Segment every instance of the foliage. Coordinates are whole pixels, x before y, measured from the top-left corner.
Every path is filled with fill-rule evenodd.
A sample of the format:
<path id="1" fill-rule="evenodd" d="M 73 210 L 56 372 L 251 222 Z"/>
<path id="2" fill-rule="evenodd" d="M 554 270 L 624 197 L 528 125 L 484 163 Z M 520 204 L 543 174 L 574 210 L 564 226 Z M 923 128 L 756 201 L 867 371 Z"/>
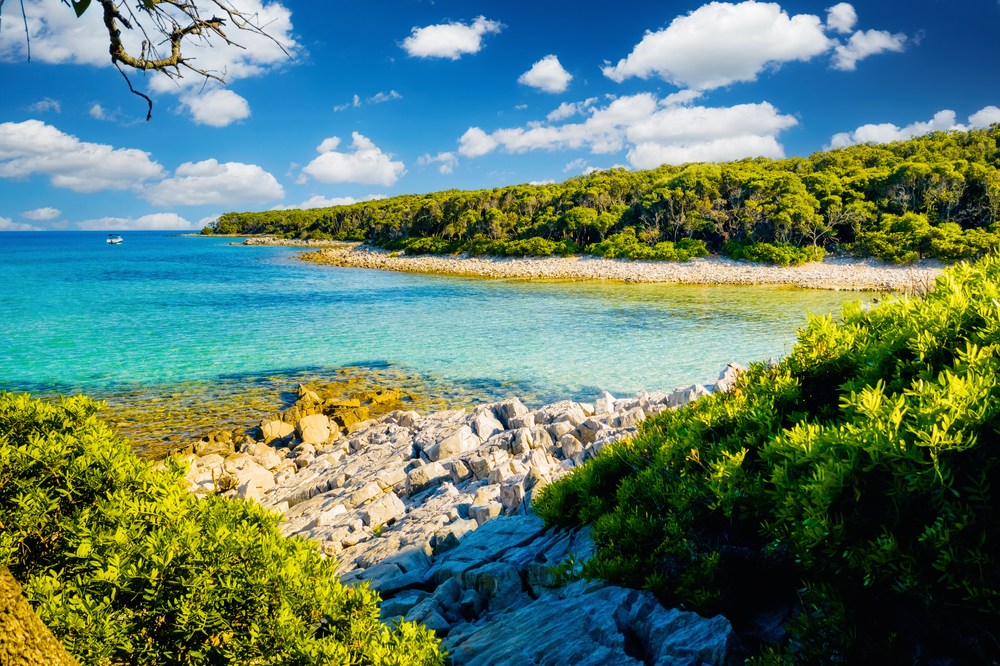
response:
<path id="1" fill-rule="evenodd" d="M 584 575 L 648 589 L 683 607 L 735 616 L 776 597 L 799 606 L 786 647 L 777 647 L 759 663 L 916 663 L 920 654 L 955 658 L 957 663 L 987 663 L 1000 657 L 1000 647 L 990 637 L 1000 635 L 1000 522 L 996 519 L 993 491 L 1000 481 L 1000 259 L 990 255 L 973 266 L 961 263 L 941 276 L 925 300 L 894 299 L 867 311 L 856 302 L 843 307 L 841 324 L 830 317 L 811 317 L 791 355 L 775 366 L 753 364 L 732 393 L 718 394 L 644 421 L 635 439 L 608 445 L 599 456 L 540 493 L 534 508 L 551 525 L 592 524 L 598 553 L 584 565 Z"/>
<path id="2" fill-rule="evenodd" d="M 617 234 L 612 235 L 603 241 L 587 246 L 586 253 L 609 258 L 620 258 L 686 262 L 692 257 L 702 257 L 708 255 L 708 250 L 703 241 L 698 239 L 685 238 L 676 243 L 668 241 L 660 242 L 651 247 L 637 239 L 634 229 L 630 227 Z"/>
<path id="3" fill-rule="evenodd" d="M 758 263 L 786 266 L 797 266 L 812 261 L 822 261 L 825 255 L 825 249 L 810 246 L 799 247 L 786 243 L 768 243 L 760 242 L 750 243 L 734 241 L 729 241 L 723 246 L 721 253 L 734 259 L 742 259 Z"/>
<path id="4" fill-rule="evenodd" d="M 466 252 L 473 256 L 551 256 L 555 254 L 562 256 L 569 256 L 576 253 L 579 248 L 570 240 L 555 242 L 536 237 L 524 240 L 492 240 L 479 235 L 467 242 L 429 237 L 384 241 L 379 244 L 384 248 L 394 250 L 404 250 L 410 255 L 433 254 L 457 254 Z"/>
<path id="5" fill-rule="evenodd" d="M 431 633 L 411 623 L 388 628 L 379 623 L 378 596 L 364 587 L 351 589 L 337 583 L 334 561 L 324 558 L 305 539 L 283 539 L 276 528 L 277 517 L 257 505 L 214 496 L 200 501 L 178 485 L 184 466 L 174 458 L 161 469 L 139 458 L 95 416 L 100 405 L 80 396 L 52 404 L 2 392 L 0 404 L 0 566 L 8 566 L 43 620 L 83 664 L 442 664 L 443 658 Z"/>
<path id="6" fill-rule="evenodd" d="M 673 243 L 675 253 L 685 239 L 697 239 L 714 252 L 731 243 L 823 248 L 831 242 L 864 256 L 876 256 L 890 262 L 928 256 L 950 261 L 978 256 L 995 245 L 997 216 L 1000 211 L 1000 124 L 983 130 L 936 132 L 906 141 L 883 144 L 865 144 L 815 153 L 809 157 L 774 160 L 762 158 L 715 164 L 664 165 L 644 172 L 612 169 L 570 179 L 560 184 L 518 185 L 474 191 L 452 190 L 421 195 L 406 195 L 327 208 L 223 214 L 214 224 L 215 233 L 302 233 L 315 229 L 343 238 L 381 243 L 420 238 L 467 243 L 480 239 L 475 248 L 488 248 L 491 255 L 507 251 L 502 242 L 538 240 L 572 243 L 641 259 L 669 251 L 660 243 Z M 632 255 L 618 253 L 623 242 L 633 249 Z M 635 243 L 620 236 L 633 231 Z M 933 248 L 930 243 L 935 235 L 942 236 Z M 927 229 L 913 222 L 926 220 Z"/>

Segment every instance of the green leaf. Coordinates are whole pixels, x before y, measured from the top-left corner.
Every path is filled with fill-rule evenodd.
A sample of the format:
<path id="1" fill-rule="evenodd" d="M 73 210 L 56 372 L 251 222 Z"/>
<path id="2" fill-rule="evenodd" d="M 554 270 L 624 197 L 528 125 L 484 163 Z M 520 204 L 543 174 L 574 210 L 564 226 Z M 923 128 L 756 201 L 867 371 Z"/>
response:
<path id="1" fill-rule="evenodd" d="M 81 17 L 90 5 L 92 0 L 72 0 L 73 9 L 75 10 L 77 17 Z"/>

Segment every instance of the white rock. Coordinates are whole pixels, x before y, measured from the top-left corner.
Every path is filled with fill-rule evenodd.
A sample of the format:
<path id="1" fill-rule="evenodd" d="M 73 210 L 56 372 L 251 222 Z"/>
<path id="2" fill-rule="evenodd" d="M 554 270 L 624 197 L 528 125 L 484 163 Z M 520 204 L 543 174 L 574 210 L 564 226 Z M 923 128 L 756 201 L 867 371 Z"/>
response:
<path id="1" fill-rule="evenodd" d="M 270 421 L 261 421 L 260 425 L 263 437 L 266 443 L 276 439 L 282 439 L 289 436 L 295 432 L 295 426 L 276 420 Z"/>
<path id="2" fill-rule="evenodd" d="M 324 414 L 314 414 L 302 418 L 296 423 L 295 432 L 304 443 L 311 444 L 318 444 L 325 443 L 330 436 L 330 423 L 328 417 Z"/>
<path id="3" fill-rule="evenodd" d="M 613 395 L 606 391 L 603 391 L 594 402 L 594 413 L 599 414 L 614 411 L 614 407 L 615 399 Z"/>
<path id="4" fill-rule="evenodd" d="M 364 521 L 366 525 L 373 528 L 383 524 L 394 518 L 396 518 L 405 514 L 406 508 L 402 501 L 393 493 L 386 493 L 367 506 L 363 516 Z"/>

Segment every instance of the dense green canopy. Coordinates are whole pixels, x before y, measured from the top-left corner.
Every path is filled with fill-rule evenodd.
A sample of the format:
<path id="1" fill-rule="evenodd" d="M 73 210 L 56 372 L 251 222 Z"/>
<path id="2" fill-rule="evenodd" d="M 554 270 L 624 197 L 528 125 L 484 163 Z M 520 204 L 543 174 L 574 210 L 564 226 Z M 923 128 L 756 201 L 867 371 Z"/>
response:
<path id="1" fill-rule="evenodd" d="M 464 244 L 475 239 L 571 241 L 583 249 L 629 229 L 647 246 L 690 238 L 703 241 L 710 249 L 721 250 L 730 242 L 729 255 L 741 245 L 765 243 L 815 247 L 830 246 L 889 261 L 906 262 L 928 255 L 950 261 L 978 256 L 998 244 L 996 221 L 1000 210 L 1000 124 L 985 130 L 935 132 L 905 142 L 866 144 L 816 153 L 809 157 L 778 160 L 762 158 L 715 164 L 664 165 L 649 171 L 607 170 L 549 185 L 520 185 L 477 191 L 446 191 L 421 195 L 407 195 L 328 208 L 224 214 L 206 232 L 233 234 L 275 233 L 297 238 L 334 238 L 385 242 L 428 237 Z"/>

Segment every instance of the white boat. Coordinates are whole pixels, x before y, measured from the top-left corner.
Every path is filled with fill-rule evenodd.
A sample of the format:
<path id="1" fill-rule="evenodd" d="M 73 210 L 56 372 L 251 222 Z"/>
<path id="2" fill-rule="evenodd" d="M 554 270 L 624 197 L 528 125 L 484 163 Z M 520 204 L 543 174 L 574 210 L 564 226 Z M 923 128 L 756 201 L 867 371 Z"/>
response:
<path id="1" fill-rule="evenodd" d="M 109 234 L 107 240 L 107 244 L 120 244 L 123 242 L 123 238 L 117 234 Z"/>

